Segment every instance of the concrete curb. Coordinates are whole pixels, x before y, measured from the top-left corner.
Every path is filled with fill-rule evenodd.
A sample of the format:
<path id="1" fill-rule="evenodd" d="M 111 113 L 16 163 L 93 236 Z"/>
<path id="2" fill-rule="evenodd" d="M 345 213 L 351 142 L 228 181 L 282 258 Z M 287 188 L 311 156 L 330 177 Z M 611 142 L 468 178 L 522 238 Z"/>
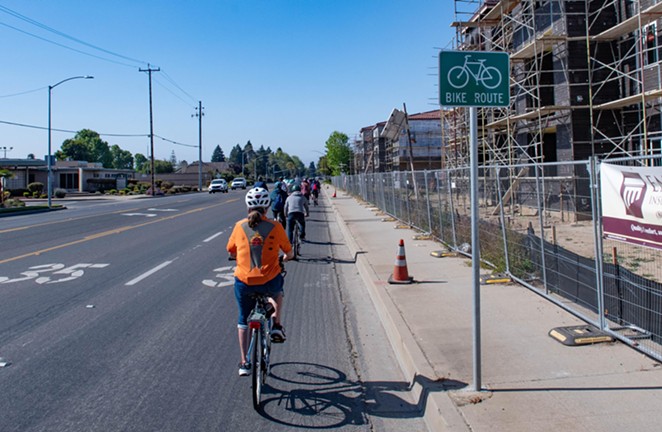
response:
<path id="1" fill-rule="evenodd" d="M 352 255 L 356 257 L 356 265 L 360 275 L 366 286 L 386 331 L 401 368 L 406 377 L 411 377 L 410 385 L 415 397 L 419 402 L 419 406 L 423 412 L 423 417 L 430 430 L 437 431 L 466 431 L 470 430 L 459 411 L 450 397 L 448 391 L 430 391 L 419 382 L 418 377 L 424 377 L 433 381 L 443 388 L 443 381 L 437 380 L 437 376 L 410 332 L 407 325 L 388 293 L 376 283 L 379 279 L 347 225 L 330 197 L 326 194 L 331 203 L 345 241 Z"/>

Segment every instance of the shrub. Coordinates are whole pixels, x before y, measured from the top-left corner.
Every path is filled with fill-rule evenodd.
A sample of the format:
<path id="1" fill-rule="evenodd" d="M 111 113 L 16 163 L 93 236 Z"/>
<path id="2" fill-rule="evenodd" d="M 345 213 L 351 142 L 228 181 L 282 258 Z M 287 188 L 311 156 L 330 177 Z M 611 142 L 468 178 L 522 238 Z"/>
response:
<path id="1" fill-rule="evenodd" d="M 119 195 L 124 196 L 122 195 L 126 195 L 126 190 L 124 189 L 120 190 L 119 191 Z"/>
<path id="2" fill-rule="evenodd" d="M 161 188 L 162 189 L 167 191 L 167 190 L 171 189 L 174 185 L 172 182 L 168 181 L 162 181 L 160 186 Z"/>
<path id="3" fill-rule="evenodd" d="M 29 189 L 20 188 L 16 188 L 18 189 L 14 189 L 8 190 L 10 193 L 12 197 L 26 197 L 25 193 L 28 192 L 28 197 L 30 194 L 31 193 L 27 190 Z"/>
<path id="4" fill-rule="evenodd" d="M 32 192 L 32 197 L 35 198 L 39 198 L 40 194 L 41 193 L 37 191 L 33 191 L 35 192 Z"/>
<path id="5" fill-rule="evenodd" d="M 26 191 L 24 193 L 23 191 L 23 195 L 25 198 L 29 198 L 31 194 L 30 192 Z"/>
<path id="6" fill-rule="evenodd" d="M 66 195 L 67 191 L 64 189 L 60 188 L 56 188 L 54 192 L 55 197 L 60 198 L 64 198 Z"/>
<path id="7" fill-rule="evenodd" d="M 44 188 L 44 184 L 40 182 L 35 182 L 28 184 L 28 190 L 34 194 L 35 192 L 39 193 L 43 192 Z"/>
<path id="8" fill-rule="evenodd" d="M 108 192 L 108 194 L 115 195 L 117 194 L 117 190 L 115 189 L 110 189 Z"/>
<path id="9" fill-rule="evenodd" d="M 19 199 L 18 198 L 15 198 L 7 200 L 3 203 L 6 208 L 17 207 L 24 207 L 25 203 Z"/>

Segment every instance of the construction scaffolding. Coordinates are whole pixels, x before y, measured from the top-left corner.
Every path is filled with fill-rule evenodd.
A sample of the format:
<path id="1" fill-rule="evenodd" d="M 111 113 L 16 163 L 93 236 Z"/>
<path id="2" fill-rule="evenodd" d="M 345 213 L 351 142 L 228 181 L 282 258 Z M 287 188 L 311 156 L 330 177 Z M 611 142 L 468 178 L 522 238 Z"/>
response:
<path id="1" fill-rule="evenodd" d="M 658 21 L 662 15 L 662 0 L 455 0 L 455 20 L 452 24 L 456 29 L 455 50 L 508 52 L 511 60 L 510 105 L 506 108 L 480 108 L 478 118 L 479 164 L 511 166 L 520 163 L 542 164 L 542 177 L 565 177 L 569 179 L 563 188 L 585 196 L 588 186 L 586 169 L 551 163 L 584 159 L 595 155 L 606 158 L 661 154 L 662 150 L 662 72 L 660 68 L 662 57 L 662 38 L 658 29 Z M 464 108 L 446 109 L 441 117 L 444 149 L 444 168 L 467 167 L 469 149 L 469 110 Z M 531 169 L 529 173 L 509 172 L 510 181 L 519 182 L 535 174 Z M 588 210 L 587 203 L 576 202 L 577 211 Z M 482 178 L 487 183 L 492 182 L 485 174 Z"/>

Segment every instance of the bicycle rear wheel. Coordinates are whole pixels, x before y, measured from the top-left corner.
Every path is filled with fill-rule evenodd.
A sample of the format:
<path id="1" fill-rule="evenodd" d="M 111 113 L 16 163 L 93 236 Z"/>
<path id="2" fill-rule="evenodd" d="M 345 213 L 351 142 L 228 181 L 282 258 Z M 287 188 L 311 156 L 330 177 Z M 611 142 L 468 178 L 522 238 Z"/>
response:
<path id="1" fill-rule="evenodd" d="M 259 411 L 260 407 L 261 394 L 264 376 L 262 372 L 263 368 L 263 352 L 262 339 L 260 336 L 260 330 L 253 328 L 251 338 L 251 345 L 253 348 L 251 355 L 252 377 L 252 394 L 253 406 L 256 411 Z"/>
<path id="2" fill-rule="evenodd" d="M 300 254 L 300 234 L 298 222 L 295 222 L 295 224 L 293 232 L 293 242 L 294 256 L 295 260 Z"/>

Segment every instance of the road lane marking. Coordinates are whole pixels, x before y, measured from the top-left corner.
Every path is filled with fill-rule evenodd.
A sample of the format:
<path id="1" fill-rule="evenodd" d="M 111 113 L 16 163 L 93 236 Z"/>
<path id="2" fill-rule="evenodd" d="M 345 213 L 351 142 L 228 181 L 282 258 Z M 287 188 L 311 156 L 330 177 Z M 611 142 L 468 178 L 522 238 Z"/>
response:
<path id="1" fill-rule="evenodd" d="M 222 231 L 217 233 L 211 236 L 204 240 L 202 241 L 205 242 L 209 242 L 215 238 L 219 236 L 225 232 L 225 230 Z"/>
<path id="2" fill-rule="evenodd" d="M 158 215 L 154 213 L 124 213 L 121 215 L 126 216 L 140 216 L 151 217 L 155 217 Z"/>
<path id="3" fill-rule="evenodd" d="M 75 218 L 70 218 L 58 221 L 52 221 L 39 224 L 35 224 L 22 227 L 10 228 L 11 229 L 0 230 L 0 234 L 11 232 L 19 231 L 28 229 L 32 229 L 36 227 L 49 225 L 62 223 L 85 219 L 89 218 L 98 217 L 98 215 L 93 215 L 89 216 L 82 216 Z M 111 212 L 107 214 L 115 214 L 128 212 L 137 210 L 140 208 L 135 208 L 133 209 L 127 209 Z"/>
<path id="4" fill-rule="evenodd" d="M 81 239 L 43 249 L 2 260 L 0 260 L 0 264 L 6 263 L 33 256 L 38 256 L 45 253 L 75 245 L 114 234 L 118 234 L 137 228 L 139 228 L 156 223 L 173 219 L 219 206 L 240 200 L 238 199 L 233 199 L 205 207 L 203 207 L 194 209 L 181 213 L 153 220 L 151 220 L 134 225 L 117 228 L 85 237 Z M 120 212 L 112 212 L 115 213 L 122 213 Z"/>
<path id="5" fill-rule="evenodd" d="M 127 286 L 132 286 L 155 273 L 160 270 L 171 264 L 174 261 L 167 261 L 150 270 L 146 272 L 134 279 L 130 281 L 125 284 Z"/>

